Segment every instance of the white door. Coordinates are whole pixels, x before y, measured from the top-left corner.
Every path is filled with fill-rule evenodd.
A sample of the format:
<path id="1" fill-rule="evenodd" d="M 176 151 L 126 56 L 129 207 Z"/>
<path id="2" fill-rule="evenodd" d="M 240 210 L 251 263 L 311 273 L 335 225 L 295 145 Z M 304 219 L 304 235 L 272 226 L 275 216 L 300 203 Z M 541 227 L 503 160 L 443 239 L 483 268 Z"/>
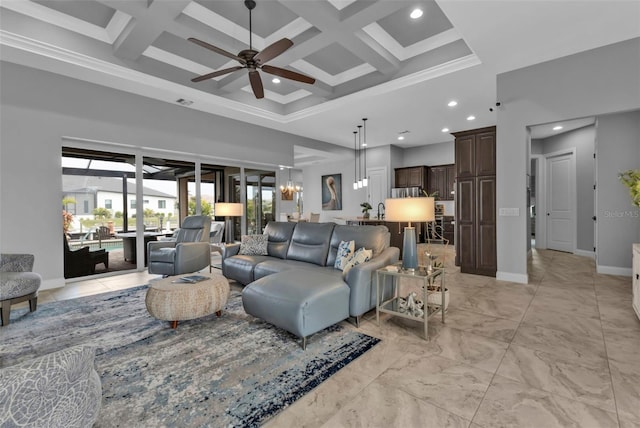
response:
<path id="1" fill-rule="evenodd" d="M 575 220 L 575 172 L 574 155 L 571 153 L 547 157 L 547 248 L 560 251 L 573 252 L 575 248 L 574 240 L 576 227 Z"/>
<path id="2" fill-rule="evenodd" d="M 383 203 L 388 196 L 387 191 L 387 172 L 386 167 L 376 167 L 374 168 L 367 168 L 368 184 L 368 200 L 372 207 L 371 214 L 370 212 L 371 218 L 376 218 L 378 211 L 378 204 Z M 379 211 L 383 212 L 381 206 Z"/>

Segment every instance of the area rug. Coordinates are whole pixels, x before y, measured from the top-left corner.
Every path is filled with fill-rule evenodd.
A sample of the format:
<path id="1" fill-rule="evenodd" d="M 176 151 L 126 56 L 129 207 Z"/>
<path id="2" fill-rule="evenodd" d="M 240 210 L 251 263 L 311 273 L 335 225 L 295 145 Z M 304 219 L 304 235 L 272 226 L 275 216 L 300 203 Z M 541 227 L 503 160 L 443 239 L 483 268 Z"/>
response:
<path id="1" fill-rule="evenodd" d="M 0 329 L 0 368 L 76 344 L 87 343 L 97 346 L 96 367 L 101 378 L 103 390 L 102 408 L 96 427 L 161 426 L 192 427 L 201 426 L 224 427 L 259 426 L 375 345 L 379 340 L 339 325 L 331 327 L 312 336 L 306 350 L 302 350 L 296 337 L 246 314 L 243 310 L 239 291 L 232 291 L 227 307 L 221 317 L 212 316 L 181 322 L 176 330 L 169 329 L 167 322 L 158 321 L 147 314 L 144 301 L 147 286 L 64 301 L 43 304 L 33 313 L 20 309 L 12 311 L 11 324 Z"/>

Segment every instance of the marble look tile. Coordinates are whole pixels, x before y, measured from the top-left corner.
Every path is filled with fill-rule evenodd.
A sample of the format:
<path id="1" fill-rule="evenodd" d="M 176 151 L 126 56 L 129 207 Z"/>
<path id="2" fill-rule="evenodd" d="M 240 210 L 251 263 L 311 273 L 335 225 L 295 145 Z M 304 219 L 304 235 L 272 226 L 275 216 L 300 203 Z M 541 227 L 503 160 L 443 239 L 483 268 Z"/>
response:
<path id="1" fill-rule="evenodd" d="M 632 308 L 622 307 L 617 310 L 604 307 L 601 310 L 602 327 L 605 337 L 630 340 L 628 341 L 638 341 L 640 337 L 640 321 Z"/>
<path id="2" fill-rule="evenodd" d="M 593 272 L 578 272 L 571 270 L 556 271 L 552 270 L 548 270 L 545 274 L 543 278 L 543 282 L 547 281 L 568 282 L 575 282 L 589 284 L 593 284 Z"/>
<path id="3" fill-rule="evenodd" d="M 555 299 L 565 302 L 566 301 L 573 301 L 581 303 L 585 305 L 593 306 L 597 306 L 596 295 L 594 288 L 590 287 L 565 288 L 561 289 L 552 287 L 540 287 L 536 293 L 536 297 Z"/>
<path id="4" fill-rule="evenodd" d="M 465 428 L 469 426 L 470 421 L 424 401 L 420 400 L 401 390 L 387 387 L 377 382 L 368 385 L 354 400 L 347 404 L 322 426 L 327 428 L 350 427 L 432 427 L 453 427 Z M 376 409 L 374 411 L 362 411 L 366 408 Z"/>
<path id="5" fill-rule="evenodd" d="M 533 310 L 529 309 L 522 320 L 522 324 L 537 325 L 547 328 L 563 331 L 581 336 L 587 336 L 596 339 L 602 340 L 603 335 L 600 319 L 576 316 L 566 313 L 553 311 L 538 307 Z"/>
<path id="6" fill-rule="evenodd" d="M 640 419 L 632 420 L 620 417 L 619 418 L 619 427 L 622 428 L 638 428 L 640 425 Z"/>
<path id="7" fill-rule="evenodd" d="M 592 366 L 598 366 L 603 369 L 607 369 L 607 354 L 604 341 L 587 336 L 578 335 L 566 332 L 528 324 L 522 324 L 519 328 L 512 342 L 514 344 L 520 345 L 534 350 L 541 351 L 559 356 L 561 358 L 574 361 Z"/>
<path id="8" fill-rule="evenodd" d="M 365 375 L 355 370 L 349 365 L 332 376 L 329 381 L 324 382 L 292 404 L 282 415 L 271 420 L 268 425 L 272 427 L 289 426 L 303 426 L 307 427 L 320 426 L 354 398 L 360 395 L 362 390 L 375 378 L 376 374 Z"/>
<path id="9" fill-rule="evenodd" d="M 505 281 L 496 280 L 487 284 L 483 288 L 483 292 L 490 291 L 497 291 L 497 292 L 506 290 L 531 296 L 535 295 L 537 290 L 538 286 L 537 284 L 526 284 L 516 283 Z"/>
<path id="10" fill-rule="evenodd" d="M 479 313 L 458 309 L 447 312 L 446 319 L 446 325 L 475 334 L 506 342 L 510 342 L 513 338 L 520 323 L 516 321 L 484 315 Z"/>
<path id="11" fill-rule="evenodd" d="M 597 319 L 599 318 L 599 310 L 594 300 L 592 303 L 587 303 L 588 299 L 574 299 L 553 297 L 549 296 L 549 293 L 543 292 L 543 294 L 536 294 L 529 308 L 529 311 L 553 311 L 576 316 L 587 317 Z M 545 286 L 540 288 L 545 290 Z M 557 294 L 557 291 L 552 292 Z"/>
<path id="12" fill-rule="evenodd" d="M 593 283 L 589 282 L 585 282 L 579 281 L 575 282 L 565 281 L 559 281 L 551 279 L 543 279 L 540 283 L 540 287 L 556 289 L 561 290 L 567 289 L 565 290 L 579 291 L 583 290 L 586 292 L 591 293 L 596 292 Z"/>
<path id="13" fill-rule="evenodd" d="M 509 290 L 501 291 L 482 291 L 468 298 L 466 302 L 459 308 L 499 318 L 505 318 L 517 321 L 521 320 L 533 297 L 524 293 L 516 292 Z"/>
<path id="14" fill-rule="evenodd" d="M 619 367 L 624 369 L 625 372 L 640 374 L 640 364 L 637 363 L 640 361 L 640 328 L 636 336 L 635 340 L 629 340 L 625 337 L 606 335 L 605 333 L 605 339 L 608 358 L 617 363 Z"/>
<path id="15" fill-rule="evenodd" d="M 615 406 L 609 370 L 598 365 L 579 364 L 574 360 L 566 360 L 545 352 L 532 350 L 521 346 L 512 344 L 507 351 L 503 360 L 497 372 L 498 375 L 527 384 L 535 388 L 576 400 L 610 411 L 615 411 Z"/>
<path id="16" fill-rule="evenodd" d="M 437 356 L 416 357 L 407 356 L 383 373 L 378 379 L 383 386 L 400 389 L 410 394 L 464 418 L 471 419 L 482 399 L 489 385 L 492 374 L 483 370 L 455 361 Z"/>
<path id="17" fill-rule="evenodd" d="M 543 391 L 496 375 L 472 422 L 484 427 L 500 427 L 563 428 L 568 427 L 595 428 L 618 427 L 617 414 L 605 410 Z"/>
<path id="18" fill-rule="evenodd" d="M 91 295 L 99 294 L 107 292 L 111 290 L 97 280 L 92 281 L 88 281 L 84 283 L 80 286 L 67 286 L 63 288 L 59 289 L 53 293 L 53 297 L 57 300 L 65 300 Z"/>
<path id="19" fill-rule="evenodd" d="M 491 372 L 495 372 L 508 346 L 505 342 L 498 341 L 454 328 L 444 327 L 438 336 L 430 341 L 427 347 L 427 351 L 432 354 L 462 362 L 475 367 Z"/>
<path id="20" fill-rule="evenodd" d="M 635 420 L 640 421 L 640 373 L 637 369 L 637 363 L 634 365 L 636 366 L 633 370 L 629 370 L 629 366 L 632 361 L 624 364 L 610 359 L 611 376 L 616 399 L 616 406 L 620 417 L 633 421 Z M 637 355 L 633 361 L 638 361 Z"/>
<path id="21" fill-rule="evenodd" d="M 350 369 L 368 376 L 377 377 L 403 357 L 408 354 L 417 356 L 426 354 L 428 342 L 420 338 L 414 340 L 403 338 L 399 338 L 396 340 L 384 340 L 379 343 L 372 349 L 357 359 L 350 363 L 349 367 Z"/>

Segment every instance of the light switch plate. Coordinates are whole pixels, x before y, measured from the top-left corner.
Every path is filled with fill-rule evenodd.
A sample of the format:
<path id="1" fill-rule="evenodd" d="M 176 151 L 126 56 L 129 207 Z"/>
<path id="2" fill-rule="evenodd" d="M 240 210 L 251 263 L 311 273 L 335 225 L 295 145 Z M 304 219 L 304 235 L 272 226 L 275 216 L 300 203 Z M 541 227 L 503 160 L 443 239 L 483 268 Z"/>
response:
<path id="1" fill-rule="evenodd" d="M 519 216 L 520 214 L 520 209 L 518 208 L 499 208 L 499 216 Z"/>

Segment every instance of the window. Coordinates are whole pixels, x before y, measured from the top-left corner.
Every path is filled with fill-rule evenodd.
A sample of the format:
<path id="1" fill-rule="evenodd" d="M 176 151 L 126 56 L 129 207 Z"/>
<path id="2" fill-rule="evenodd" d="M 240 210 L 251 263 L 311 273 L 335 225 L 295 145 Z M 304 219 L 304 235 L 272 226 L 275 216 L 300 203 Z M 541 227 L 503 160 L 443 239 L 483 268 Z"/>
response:
<path id="1" fill-rule="evenodd" d="M 135 199 L 130 201 L 130 207 L 131 209 L 135 209 L 137 206 L 136 201 Z"/>
<path id="2" fill-rule="evenodd" d="M 149 204 L 149 200 L 143 200 L 143 204 L 146 204 L 144 205 Z"/>
<path id="3" fill-rule="evenodd" d="M 105 199 L 105 208 L 108 209 L 112 209 L 112 200 L 110 199 Z"/>
<path id="4" fill-rule="evenodd" d="M 84 214 L 88 214 L 89 212 L 89 202 L 88 200 L 84 200 L 83 203 Z"/>
<path id="5" fill-rule="evenodd" d="M 166 200 L 158 200 L 158 209 L 166 209 Z"/>

